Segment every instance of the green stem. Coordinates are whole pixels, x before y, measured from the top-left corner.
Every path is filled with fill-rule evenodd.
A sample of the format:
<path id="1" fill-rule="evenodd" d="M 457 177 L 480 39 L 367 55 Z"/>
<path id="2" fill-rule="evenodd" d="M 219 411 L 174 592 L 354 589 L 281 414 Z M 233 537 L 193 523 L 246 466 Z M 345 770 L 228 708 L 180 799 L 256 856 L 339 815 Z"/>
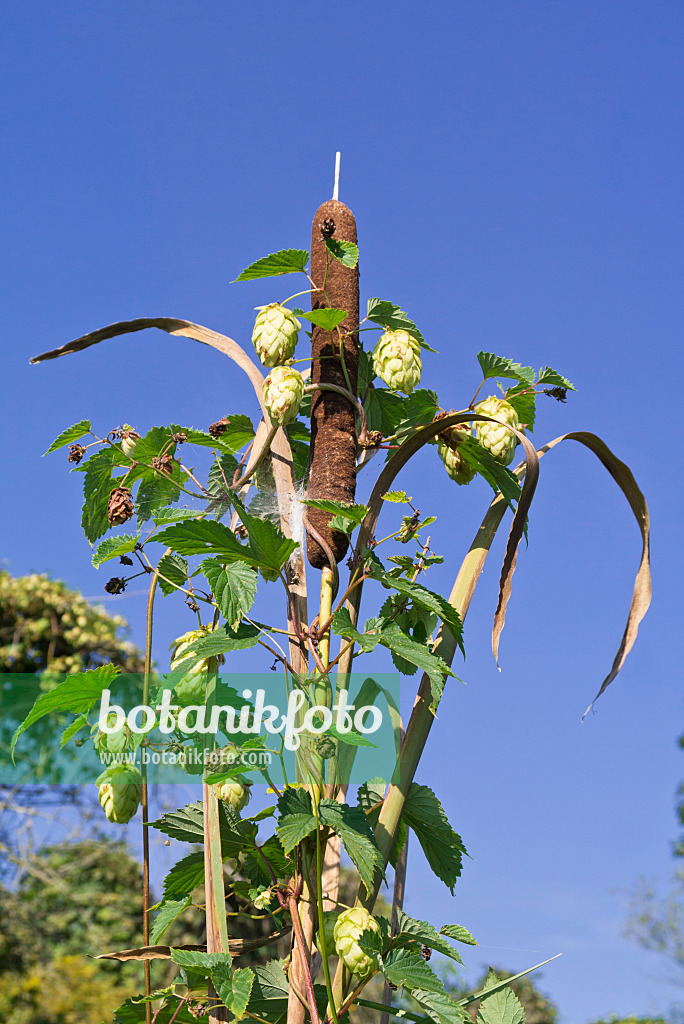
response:
<path id="1" fill-rule="evenodd" d="M 142 778 L 141 793 L 143 856 L 143 945 L 149 945 L 150 869 L 148 796 L 147 773 L 147 764 L 141 763 L 141 774 Z M 149 701 L 149 692 L 152 660 L 153 608 L 158 577 L 156 571 L 152 576 L 148 593 L 146 621 L 146 637 L 142 703 L 146 706 Z M 145 960 L 144 970 L 145 995 L 149 997 L 151 990 L 150 962 Z M 151 1024 L 151 1003 L 146 1003 L 146 1024 Z"/>
<path id="2" fill-rule="evenodd" d="M 324 913 L 324 905 L 322 881 L 323 867 L 323 856 L 321 846 L 321 832 L 319 826 L 316 832 L 316 865 L 317 887 L 318 932 L 329 1008 L 334 1024 L 339 1024 L 333 996 L 332 984 L 329 966 Z M 316 815 L 318 821 L 318 809 L 316 805 Z"/>

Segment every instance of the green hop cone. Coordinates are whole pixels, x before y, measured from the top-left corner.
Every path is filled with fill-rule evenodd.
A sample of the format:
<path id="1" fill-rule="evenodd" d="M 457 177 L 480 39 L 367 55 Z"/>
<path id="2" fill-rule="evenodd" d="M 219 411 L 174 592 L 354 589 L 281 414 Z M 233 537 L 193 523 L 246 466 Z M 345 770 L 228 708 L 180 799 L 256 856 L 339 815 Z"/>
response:
<path id="1" fill-rule="evenodd" d="M 140 438 L 140 434 L 128 424 L 124 424 L 120 437 L 120 443 L 123 453 L 129 457 L 133 457 L 137 444 L 137 442 Z"/>
<path id="2" fill-rule="evenodd" d="M 142 779 L 139 771 L 134 765 L 114 765 L 107 769 L 97 780 L 99 801 L 108 820 L 113 823 L 125 824 L 131 820 L 137 811 L 142 795 Z"/>
<path id="3" fill-rule="evenodd" d="M 325 934 L 326 951 L 329 956 L 334 954 L 336 949 L 334 935 L 334 928 L 339 916 L 337 910 L 329 910 L 323 912 L 323 923 Z M 322 947 L 320 929 L 315 933 L 314 940 L 317 948 L 322 952 Z"/>
<path id="4" fill-rule="evenodd" d="M 507 427 L 519 429 L 519 418 L 514 408 L 507 402 L 494 396 L 490 396 L 475 407 L 474 412 L 478 414 L 491 417 L 500 421 L 500 423 L 484 422 L 480 421 L 475 423 L 476 436 L 481 444 L 498 460 L 506 467 L 512 462 L 518 441 L 516 437 Z"/>
<path id="5" fill-rule="evenodd" d="M 404 330 L 397 331 L 386 331 L 380 338 L 375 347 L 372 355 L 374 371 L 390 388 L 410 395 L 420 381 L 422 366 L 419 343 Z"/>
<path id="6" fill-rule="evenodd" d="M 247 806 L 251 797 L 251 791 L 249 783 L 242 783 L 235 780 L 219 783 L 215 787 L 218 798 L 226 803 L 239 813 Z"/>
<path id="7" fill-rule="evenodd" d="M 263 307 L 258 307 L 260 311 L 256 319 L 252 337 L 252 341 L 262 364 L 267 367 L 274 367 L 282 364 L 294 354 L 301 323 L 290 310 L 276 303 Z"/>
<path id="8" fill-rule="evenodd" d="M 171 670 L 178 677 L 185 661 L 189 670 L 174 683 L 174 694 L 181 705 L 203 704 L 205 699 L 208 670 L 208 659 L 203 659 L 197 662 L 191 657 L 187 657 L 187 652 L 193 643 L 205 636 L 210 631 L 208 626 L 186 632 L 169 646 L 172 651 Z"/>
<path id="9" fill-rule="evenodd" d="M 460 454 L 443 441 L 438 442 L 438 453 L 444 464 L 448 474 L 457 484 L 462 485 L 468 484 L 472 481 L 476 474 L 476 470 L 464 461 Z"/>
<path id="10" fill-rule="evenodd" d="M 271 420 L 273 424 L 286 425 L 293 422 L 296 418 L 303 398 L 304 390 L 304 382 L 300 373 L 294 368 L 287 366 L 276 366 L 270 371 L 263 384 L 263 398 Z"/>
<path id="11" fill-rule="evenodd" d="M 98 729 L 93 741 L 96 753 L 100 756 L 103 754 L 120 754 L 129 747 L 130 731 L 125 724 L 120 729 L 110 733 Z M 116 722 L 117 716 L 115 712 L 111 712 L 108 716 L 107 721 L 108 726 L 113 726 Z"/>
<path id="12" fill-rule="evenodd" d="M 380 928 L 377 922 L 364 907 L 355 907 L 344 911 L 340 914 L 334 926 L 333 934 L 336 951 L 349 971 L 361 978 L 366 977 L 375 968 L 375 962 L 373 958 L 364 952 L 358 944 L 358 940 L 364 931 L 373 931 L 380 935 Z"/>

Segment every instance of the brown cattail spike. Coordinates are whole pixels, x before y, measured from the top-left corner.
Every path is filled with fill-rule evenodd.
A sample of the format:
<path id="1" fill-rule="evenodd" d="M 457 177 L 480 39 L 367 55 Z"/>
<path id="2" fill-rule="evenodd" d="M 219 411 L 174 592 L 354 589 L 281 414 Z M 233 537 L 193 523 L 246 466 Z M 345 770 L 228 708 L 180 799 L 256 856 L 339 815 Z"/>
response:
<path id="1" fill-rule="evenodd" d="M 337 200 L 329 200 L 317 210 L 313 220 L 311 255 L 311 276 L 319 287 L 326 280 L 326 298 L 321 291 L 312 292 L 312 310 L 329 307 L 347 310 L 348 315 L 339 328 L 349 334 L 343 338 L 344 368 L 340 356 L 339 334 L 314 326 L 312 341 L 312 383 L 330 383 L 349 390 L 356 396 L 358 373 L 359 267 L 347 268 L 329 254 L 326 279 L 326 239 L 320 227 L 335 222 L 331 239 L 357 242 L 356 221 L 350 210 Z M 313 392 L 311 420 L 312 431 L 308 497 L 318 499 L 330 499 L 354 503 L 357 447 L 355 411 L 351 402 L 338 392 Z M 330 529 L 330 514 L 309 508 L 306 518 L 331 549 L 336 562 L 340 562 L 346 554 L 349 542 L 345 534 Z M 323 547 L 309 534 L 307 540 L 307 556 L 312 567 L 321 569 L 330 563 Z"/>

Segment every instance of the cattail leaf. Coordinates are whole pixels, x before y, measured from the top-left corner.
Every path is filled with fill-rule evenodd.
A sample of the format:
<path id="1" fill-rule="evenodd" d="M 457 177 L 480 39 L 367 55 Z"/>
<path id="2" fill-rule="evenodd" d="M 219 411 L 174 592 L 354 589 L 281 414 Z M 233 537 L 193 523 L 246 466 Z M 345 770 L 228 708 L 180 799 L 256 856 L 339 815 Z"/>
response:
<path id="1" fill-rule="evenodd" d="M 257 260 L 242 271 L 232 283 L 268 277 L 272 277 L 295 272 L 304 272 L 310 258 L 308 251 L 296 249 L 284 249 Z"/>

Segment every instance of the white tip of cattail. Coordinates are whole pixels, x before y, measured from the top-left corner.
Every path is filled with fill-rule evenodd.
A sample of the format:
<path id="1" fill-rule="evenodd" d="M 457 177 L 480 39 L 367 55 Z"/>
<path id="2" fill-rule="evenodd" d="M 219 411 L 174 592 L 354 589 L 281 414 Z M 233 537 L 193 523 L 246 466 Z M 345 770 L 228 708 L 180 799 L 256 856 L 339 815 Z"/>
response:
<path id="1" fill-rule="evenodd" d="M 333 200 L 339 200 L 339 185 L 340 165 L 341 153 L 336 151 L 335 167 L 334 182 L 333 197 L 332 195 Z"/>

